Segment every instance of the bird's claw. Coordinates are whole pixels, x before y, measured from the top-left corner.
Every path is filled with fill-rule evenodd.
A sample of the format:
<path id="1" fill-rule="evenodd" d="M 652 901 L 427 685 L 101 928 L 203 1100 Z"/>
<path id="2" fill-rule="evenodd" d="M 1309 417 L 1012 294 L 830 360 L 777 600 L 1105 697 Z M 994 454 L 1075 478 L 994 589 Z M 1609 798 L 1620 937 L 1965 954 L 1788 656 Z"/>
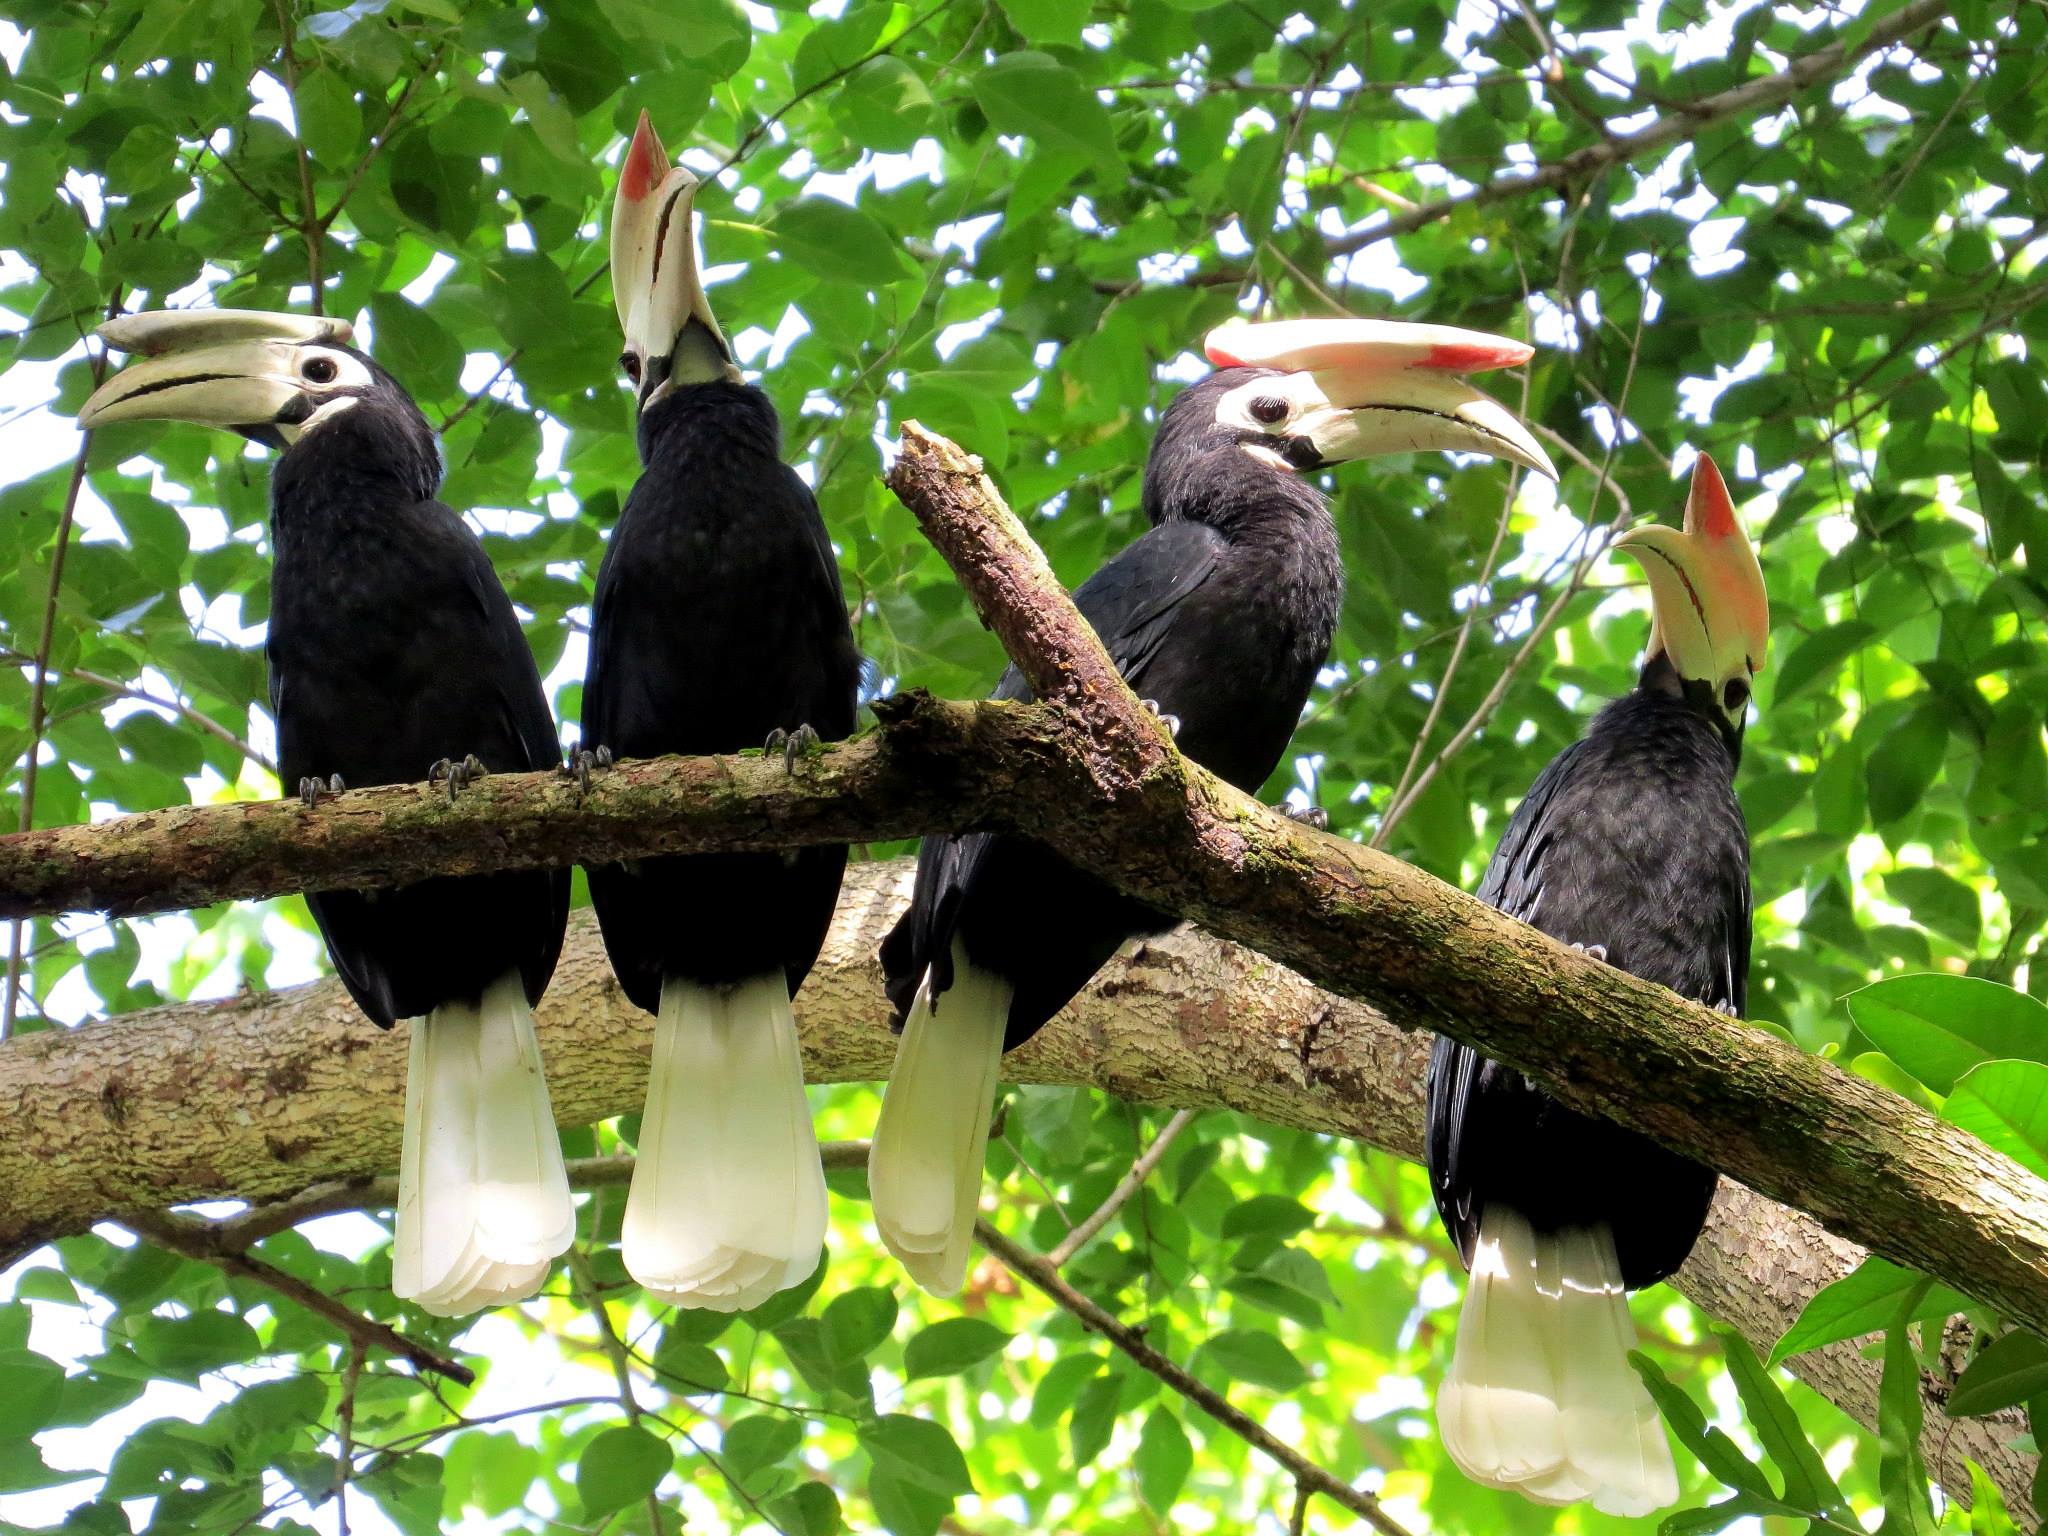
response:
<path id="1" fill-rule="evenodd" d="M 563 777 L 574 779 L 578 785 L 580 795 L 587 795 L 590 788 L 591 776 L 594 771 L 604 771 L 613 767 L 614 757 L 608 747 L 600 745 L 594 748 L 579 748 L 570 752 L 566 762 L 558 771 Z"/>
<path id="2" fill-rule="evenodd" d="M 1181 723 L 1178 716 L 1164 712 L 1157 701 L 1150 699 L 1141 699 L 1140 702 L 1146 710 L 1155 715 L 1167 728 L 1171 737 L 1177 738 Z"/>
<path id="3" fill-rule="evenodd" d="M 764 743 L 764 754 L 782 754 L 786 773 L 793 775 L 797 761 L 820 744 L 821 739 L 817 731 L 807 723 L 798 726 L 792 731 L 778 727 L 770 732 Z"/>
<path id="4" fill-rule="evenodd" d="M 435 762 L 428 770 L 427 783 L 431 786 L 445 779 L 448 787 L 448 798 L 452 804 L 459 792 L 486 775 L 488 770 L 475 754 L 471 753 L 458 761 L 445 757 Z"/>
<path id="5" fill-rule="evenodd" d="M 1572 943 L 1569 947 L 1584 953 L 1588 958 L 1605 963 L 1608 958 L 1608 948 L 1603 944 L 1591 944 Z"/>
<path id="6" fill-rule="evenodd" d="M 1327 831 L 1329 826 L 1328 812 L 1323 808 L 1318 806 L 1296 807 L 1283 804 L 1279 809 L 1288 819 L 1321 831 Z"/>
<path id="7" fill-rule="evenodd" d="M 298 795 L 304 805 L 310 809 L 316 806 L 322 794 L 339 795 L 345 791 L 345 783 L 337 772 L 324 781 L 317 775 L 305 776 L 299 780 Z"/>

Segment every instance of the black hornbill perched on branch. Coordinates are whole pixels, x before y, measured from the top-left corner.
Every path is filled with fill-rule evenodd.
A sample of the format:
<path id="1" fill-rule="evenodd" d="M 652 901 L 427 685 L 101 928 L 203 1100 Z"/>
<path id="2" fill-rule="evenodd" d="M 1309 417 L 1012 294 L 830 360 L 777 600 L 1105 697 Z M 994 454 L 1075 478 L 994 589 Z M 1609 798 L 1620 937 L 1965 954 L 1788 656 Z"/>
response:
<path id="1" fill-rule="evenodd" d="M 1683 1262 L 1705 1223 L 1717 1175 L 1629 1130 L 1563 1108 L 1521 1074 L 1440 1038 L 1428 1072 L 1427 1155 L 1438 1210 L 1471 1273 L 1449 1376 L 1438 1397 L 1439 1430 L 1451 1458 L 1474 1480 L 1553 1504 L 1588 1499 L 1609 1514 L 1640 1517 L 1677 1499 L 1674 1463 L 1654 1406 L 1625 1358 L 1635 1339 L 1625 1293 L 1669 1277 Z M 1682 529 L 1643 525 L 1614 542 L 1643 565 L 1653 596 L 1653 622 L 1637 688 L 1598 713 L 1583 737 L 1548 764 L 1509 821 L 1477 894 L 1485 901 L 1609 963 L 1739 1017 L 1745 1008 L 1751 932 L 1748 835 L 1733 786 L 1754 675 L 1766 661 L 1769 610 L 1760 567 L 1713 461 L 1698 456 Z"/>
<path id="2" fill-rule="evenodd" d="M 644 112 L 620 172 L 611 237 L 613 283 L 626 346 L 621 365 L 636 388 L 642 471 L 613 531 L 597 578 L 582 722 L 585 749 L 602 757 L 721 753 L 768 744 L 795 757 L 807 741 L 843 739 L 855 725 L 860 667 L 831 544 L 811 490 L 780 458 L 780 421 L 765 393 L 744 383 L 700 287 L 692 229 L 696 177 L 668 161 Z M 612 966 L 631 1001 L 657 1016 L 652 1071 L 621 1242 L 625 1267 L 644 1288 L 670 1303 L 729 1311 L 752 1306 L 813 1272 L 824 1240 L 827 1194 L 805 1091 L 791 998 L 817 957 L 830 922 L 847 853 L 842 845 L 779 853 L 698 855 L 589 868 L 589 885 Z"/>
<path id="3" fill-rule="evenodd" d="M 107 380 L 79 412 L 84 426 L 163 418 L 229 428 L 281 452 L 271 478 L 273 577 L 266 651 L 282 778 L 310 803 L 323 791 L 447 776 L 450 793 L 480 771 L 535 771 L 562 763 L 552 714 L 518 618 L 475 534 L 437 498 L 442 466 L 437 435 L 398 381 L 350 345 L 347 322 L 246 310 L 133 314 L 100 327 L 110 348 L 150 355 Z M 307 893 L 339 977 L 378 1026 L 413 1021 L 393 1262 L 393 1292 L 450 1317 L 533 1294 L 573 1235 L 573 1210 L 531 1016 L 558 960 L 569 901 L 568 872 L 540 870 L 428 880 L 392 891 Z"/>
<path id="4" fill-rule="evenodd" d="M 1218 372 L 1182 392 L 1165 411 L 1146 468 L 1142 505 L 1153 527 L 1089 579 L 1074 596 L 1131 686 L 1175 728 L 1179 750 L 1241 788 L 1255 792 L 1280 761 L 1334 636 L 1344 576 L 1330 510 L 1307 474 L 1337 462 L 1411 450 L 1445 449 L 1500 457 L 1554 476 L 1547 456 L 1513 415 L 1456 375 L 1526 362 L 1528 345 L 1453 328 L 1358 320 L 1226 324 L 1207 339 Z M 882 945 L 881 960 L 903 1033 L 869 1159 L 874 1215 L 885 1242 L 925 1288 L 946 1295 L 962 1285 L 1000 1056 L 1032 1036 L 1128 938 L 1169 928 L 1173 919 L 1074 869 L 1041 846 L 1012 836 L 927 837 L 920 850 L 913 904 Z M 1030 691 L 1012 667 L 995 697 L 1025 699 Z"/>

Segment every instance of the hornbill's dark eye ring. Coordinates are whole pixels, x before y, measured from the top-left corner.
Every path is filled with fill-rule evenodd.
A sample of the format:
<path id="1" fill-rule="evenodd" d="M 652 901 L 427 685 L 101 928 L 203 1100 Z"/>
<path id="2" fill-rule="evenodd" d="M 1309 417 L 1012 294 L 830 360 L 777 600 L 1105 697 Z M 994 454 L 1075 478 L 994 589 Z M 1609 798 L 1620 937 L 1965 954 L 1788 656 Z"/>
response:
<path id="1" fill-rule="evenodd" d="M 1730 678 L 1725 684 L 1723 691 L 1723 706 L 1727 712 L 1732 713 L 1746 706 L 1751 692 L 1749 683 L 1743 677 Z"/>
<path id="2" fill-rule="evenodd" d="M 1258 422 L 1269 425 L 1285 420 L 1290 410 L 1288 402 L 1283 398 L 1272 396 L 1264 396 L 1253 399 L 1249 407 L 1249 413 Z"/>
<path id="3" fill-rule="evenodd" d="M 302 366 L 302 376 L 311 383 L 322 384 L 332 383 L 337 377 L 339 370 L 334 361 L 328 358 L 316 356 L 306 360 Z"/>
<path id="4" fill-rule="evenodd" d="M 641 381 L 642 371 L 642 364 L 637 355 L 629 351 L 622 354 L 620 361 L 621 367 L 630 380 L 637 384 Z"/>

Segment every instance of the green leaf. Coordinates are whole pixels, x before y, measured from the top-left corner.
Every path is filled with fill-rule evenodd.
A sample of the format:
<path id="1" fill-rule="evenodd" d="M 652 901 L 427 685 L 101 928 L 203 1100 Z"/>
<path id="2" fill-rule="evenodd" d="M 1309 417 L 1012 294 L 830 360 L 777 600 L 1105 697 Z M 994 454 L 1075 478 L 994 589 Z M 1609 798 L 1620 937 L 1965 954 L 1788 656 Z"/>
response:
<path id="1" fill-rule="evenodd" d="M 1895 868 L 1883 876 L 1887 894 L 1910 909 L 1916 922 L 1970 950 L 1975 950 L 1982 929 L 1978 893 L 1945 871 L 1920 867 Z"/>
<path id="2" fill-rule="evenodd" d="M 2048 1005 L 1991 980 L 1937 973 L 1888 978 L 1850 994 L 1846 1004 L 1857 1027 L 1913 1077 L 1940 1095 L 1952 1092 L 1959 1077 L 1981 1063 L 2006 1057 L 2042 1061 L 2048 1048 Z"/>
<path id="3" fill-rule="evenodd" d="M 1212 1336 L 1201 1345 L 1201 1353 L 1211 1364 L 1231 1378 L 1278 1392 L 1292 1392 L 1307 1381 L 1308 1373 L 1296 1357 L 1279 1338 L 1269 1333 L 1252 1330 L 1228 1330 Z"/>
<path id="4" fill-rule="evenodd" d="M 145 1364 L 168 1375 L 191 1379 L 224 1366 L 248 1360 L 261 1352 L 261 1343 L 253 1328 L 238 1315 L 216 1310 L 208 1310 L 177 1318 L 153 1316 L 141 1320 L 135 1335 L 135 1353 Z"/>
<path id="5" fill-rule="evenodd" d="M 964 1458 L 947 1428 L 937 1422 L 901 1414 L 890 1414 L 858 1429 L 858 1440 L 878 1468 L 908 1483 L 942 1495 L 970 1494 L 975 1489 Z"/>
<path id="6" fill-rule="evenodd" d="M 1744 1495 L 1776 1503 L 1776 1495 L 1762 1469 L 1744 1455 L 1720 1428 L 1709 1426 L 1702 1412 L 1689 1396 L 1669 1380 L 1658 1365 L 1641 1351 L 1630 1352 L 1629 1359 L 1675 1437 L 1695 1456 L 1710 1475 Z"/>
<path id="7" fill-rule="evenodd" d="M 821 1482 L 811 1481 L 804 1483 L 792 1492 L 770 1502 L 766 1508 L 773 1526 L 787 1536 L 836 1536 L 843 1527 L 837 1496 L 829 1486 Z"/>
<path id="8" fill-rule="evenodd" d="M 1757 1439 L 1781 1478 L 1783 1502 L 1803 1510 L 1826 1510 L 1853 1526 L 1853 1517 L 1847 1503 L 1800 1424 L 1797 1415 L 1770 1371 L 1763 1366 L 1746 1340 L 1731 1330 L 1723 1334 L 1724 1358 Z"/>
<path id="9" fill-rule="evenodd" d="M 991 125 L 1000 133 L 1029 136 L 1047 150 L 1075 153 L 1092 159 L 1110 184 L 1121 186 L 1126 176 L 1110 115 L 1076 73 L 1045 53 L 1022 51 L 1003 55 L 974 77 L 975 96 Z"/>
<path id="10" fill-rule="evenodd" d="M 374 349 L 379 362 L 418 398 L 436 398 L 451 394 L 457 389 L 464 358 L 461 348 L 443 327 L 425 311 L 397 293 L 377 293 L 370 296 L 368 305 L 375 330 Z"/>
<path id="11" fill-rule="evenodd" d="M 853 137 L 867 149 L 885 153 L 908 151 L 929 131 L 935 103 L 930 89 L 914 68 L 891 54 L 872 59 L 852 71 L 841 88 L 839 102 L 849 118 Z"/>
<path id="12" fill-rule="evenodd" d="M 363 118 L 352 87 L 331 67 L 300 75 L 293 102 L 300 139 L 314 159 L 332 170 L 350 167 L 369 150 L 363 131 Z"/>
<path id="13" fill-rule="evenodd" d="M 1032 43 L 1074 45 L 1079 43 L 1081 30 L 1091 10 L 1091 0 L 1000 0 L 1001 8 L 1021 37 Z"/>
<path id="14" fill-rule="evenodd" d="M 1145 1421 L 1134 1457 L 1141 1498 L 1149 1507 L 1163 1515 L 1171 1509 L 1193 1466 L 1193 1449 L 1177 1418 L 1168 1408 L 1161 1407 L 1153 1410 Z"/>
<path id="15" fill-rule="evenodd" d="M 1011 1336 L 982 1319 L 961 1317 L 944 1320 L 925 1329 L 911 1338 L 904 1351 L 905 1375 L 911 1379 L 957 1374 L 1003 1351 Z"/>
<path id="16" fill-rule="evenodd" d="M 1873 823 L 1880 827 L 1897 820 L 1919 807 L 1922 798 L 1939 775 L 1949 733 L 1946 713 L 1940 705 L 1926 704 L 1917 709 L 1886 735 L 1869 756 L 1866 767 L 1869 806 Z"/>
<path id="17" fill-rule="evenodd" d="M 762 1469 L 779 1463 L 795 1452 L 802 1440 L 803 1422 L 793 1416 L 762 1413 L 741 1418 L 727 1427 L 721 1441 L 721 1454 L 732 1473 L 743 1479 Z"/>
<path id="18" fill-rule="evenodd" d="M 1949 1417 L 1974 1417 L 2020 1403 L 2048 1390 L 2048 1344 L 2030 1332 L 2015 1330 L 2000 1337 L 1982 1350 L 1962 1374 L 1944 1407 Z"/>
<path id="19" fill-rule="evenodd" d="M 1315 1215 L 1295 1199 L 1284 1195 L 1265 1194 L 1240 1203 L 1227 1213 L 1223 1221 L 1222 1235 L 1227 1239 L 1255 1236 L 1288 1237 L 1314 1224 Z"/>
<path id="20" fill-rule="evenodd" d="M 50 1424 L 56 1415 L 65 1388 L 65 1372 L 60 1365 L 36 1353 L 21 1349 L 0 1350 L 0 1381 L 7 1385 L 0 1393 L 0 1439 L 30 1436 Z"/>
<path id="21" fill-rule="evenodd" d="M 586 1515 L 594 1518 L 618 1510 L 649 1496 L 671 1468 L 673 1459 L 666 1443 L 637 1426 L 621 1425 L 603 1430 L 586 1445 L 577 1463 L 575 1482 Z"/>
<path id="22" fill-rule="evenodd" d="M 907 256 L 883 227 L 860 209 L 826 197 L 806 197 L 778 208 L 768 226 L 781 256 L 823 279 L 871 287 L 887 285 L 914 274 Z"/>
<path id="23" fill-rule="evenodd" d="M 1071 1461 L 1077 1470 L 1091 1464 L 1108 1445 L 1121 1404 L 1122 1385 L 1120 1379 L 1112 1375 L 1097 1375 L 1086 1382 L 1075 1399 L 1069 1425 Z"/>
<path id="24" fill-rule="evenodd" d="M 1767 1364 L 1774 1366 L 1795 1355 L 1839 1341 L 1882 1331 L 1895 1315 L 1902 1298 L 1920 1288 L 1925 1277 L 1872 1254 L 1852 1272 L 1815 1293 L 1771 1351 Z M 1944 1285 L 1928 1285 L 1910 1321 L 1935 1321 L 1969 1308 L 1969 1300 Z"/>
<path id="25" fill-rule="evenodd" d="M 1920 1299 L 1917 1289 L 1903 1298 L 1886 1335 L 1879 1402 L 1879 1485 L 1885 1513 L 1879 1536 L 1932 1536 L 1936 1528 L 1929 1497 L 1927 1475 L 1919 1447 L 1923 1421 L 1919 1371 L 1906 1326 Z"/>
<path id="26" fill-rule="evenodd" d="M 898 1316 L 898 1305 L 893 1291 L 880 1287 L 866 1287 L 845 1291 L 828 1305 L 822 1316 L 826 1339 L 835 1361 L 845 1364 L 862 1360 L 888 1338 Z"/>
<path id="27" fill-rule="evenodd" d="M 1965 1074 L 1941 1109 L 1944 1117 L 2044 1179 L 2048 1179 L 2048 1067 L 2033 1061 L 2002 1060 L 1984 1063 Z"/>

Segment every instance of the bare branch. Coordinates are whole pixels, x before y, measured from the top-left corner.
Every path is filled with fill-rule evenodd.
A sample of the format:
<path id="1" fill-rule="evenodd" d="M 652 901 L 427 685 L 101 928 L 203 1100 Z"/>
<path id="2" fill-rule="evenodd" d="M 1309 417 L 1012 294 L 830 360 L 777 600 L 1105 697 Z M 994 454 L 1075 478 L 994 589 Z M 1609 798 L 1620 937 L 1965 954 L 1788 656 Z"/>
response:
<path id="1" fill-rule="evenodd" d="M 1088 1242 L 1092 1239 L 1144 1184 L 1179 1134 L 1195 1117 L 1195 1110 L 1183 1109 L 1176 1112 L 1109 1195 L 1088 1217 L 1072 1228 L 1064 1239 L 1045 1256 L 1045 1262 L 1055 1271 L 1059 1270 Z"/>
<path id="2" fill-rule="evenodd" d="M 377 1349 L 408 1361 L 417 1371 L 443 1376 L 467 1386 L 476 1378 L 469 1368 L 356 1311 L 304 1281 L 248 1253 L 220 1246 L 208 1222 L 171 1212 L 127 1213 L 118 1219 L 133 1232 L 157 1246 L 215 1266 L 230 1274 L 260 1283 L 328 1321 L 359 1346 Z"/>
<path id="3" fill-rule="evenodd" d="M 1328 1497 L 1387 1536 L 1409 1536 L 1404 1527 L 1387 1514 L 1373 1495 L 1355 1488 L 1305 1457 L 1145 1341 L 1144 1337 L 1069 1285 L 1046 1259 L 1030 1252 L 984 1220 L 976 1220 L 976 1238 L 1009 1269 L 1160 1380 L 1291 1475 L 1297 1487 Z"/>
<path id="4" fill-rule="evenodd" d="M 1799 56 L 1785 70 L 1685 103 L 1636 132 L 1614 136 L 1538 166 L 1529 173 L 1481 183 L 1467 191 L 1430 202 L 1373 227 L 1326 241 L 1324 250 L 1333 259 L 1421 229 L 1465 210 L 1480 208 L 1535 192 L 1557 191 L 1701 134 L 1723 120 L 1761 118 L 1805 91 L 1840 76 L 1871 54 L 1890 48 L 1912 34 L 1945 18 L 1952 8 L 1941 0 L 1919 0 L 1874 23 L 1854 45 L 1841 39 Z"/>

